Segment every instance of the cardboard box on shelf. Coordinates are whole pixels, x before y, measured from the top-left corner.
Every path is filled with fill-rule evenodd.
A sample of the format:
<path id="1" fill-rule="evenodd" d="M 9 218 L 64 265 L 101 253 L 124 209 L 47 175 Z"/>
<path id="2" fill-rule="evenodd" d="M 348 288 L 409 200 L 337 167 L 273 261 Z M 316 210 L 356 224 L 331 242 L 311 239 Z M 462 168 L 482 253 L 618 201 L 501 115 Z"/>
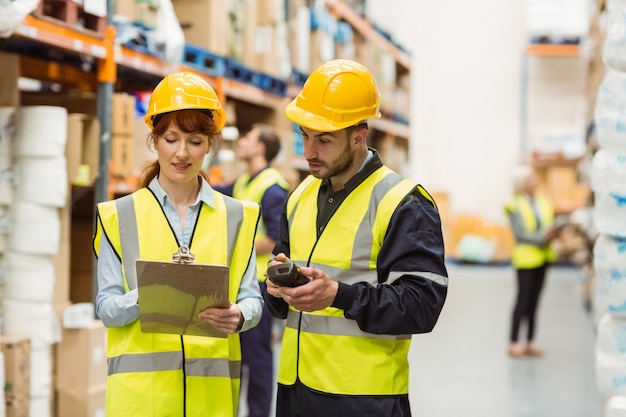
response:
<path id="1" fill-rule="evenodd" d="M 56 350 L 57 370 L 56 386 L 58 390 L 82 396 L 86 396 L 90 391 L 106 384 L 107 371 L 106 354 L 106 329 L 100 320 L 94 320 L 80 328 L 63 328 L 62 333 L 62 339 Z"/>
<path id="2" fill-rule="evenodd" d="M 67 138 L 65 154 L 67 162 L 67 172 L 70 183 L 78 185 L 88 185 L 93 183 L 98 176 L 99 172 L 100 138 L 100 127 L 99 120 L 94 116 L 76 113 L 68 114 Z"/>
<path id="3" fill-rule="evenodd" d="M 285 2 L 281 0 L 257 0 L 258 6 L 257 19 L 259 23 L 264 24 L 277 24 L 281 20 L 285 13 Z"/>
<path id="4" fill-rule="evenodd" d="M 309 73 L 312 67 L 310 58 L 311 54 L 311 33 L 310 29 L 311 11 L 308 7 L 302 6 L 297 7 L 293 6 L 291 12 L 291 17 L 288 24 L 288 38 L 291 63 L 292 68 L 303 73 Z"/>
<path id="5" fill-rule="evenodd" d="M 88 302 L 80 302 L 78 303 L 73 303 L 66 305 L 62 312 L 61 317 L 62 327 L 66 329 L 74 329 L 90 327 L 95 316 L 95 308 L 94 303 Z"/>
<path id="6" fill-rule="evenodd" d="M 376 80 L 381 80 L 381 56 L 383 52 L 380 46 L 374 43 L 359 33 L 355 31 L 353 40 L 355 49 L 355 57 L 354 59 L 364 65 L 372 74 Z"/>
<path id="7" fill-rule="evenodd" d="M 148 145 L 147 138 L 150 133 L 150 130 L 142 119 L 135 119 L 135 130 L 133 142 L 134 147 L 133 154 L 134 163 L 133 164 L 133 171 L 134 175 L 139 174 L 144 164 L 148 161 L 157 160 L 158 155 L 154 148 Z"/>
<path id="8" fill-rule="evenodd" d="M 5 364 L 5 399 L 7 407 L 7 415 L 17 416 L 28 415 L 31 384 L 31 345 L 30 338 L 25 336 L 11 335 L 3 335 L 0 339 L 0 348 L 4 356 Z"/>
<path id="9" fill-rule="evenodd" d="M 134 0 L 132 1 L 114 1 L 114 14 L 127 18 L 131 21 L 137 20 L 137 4 Z"/>
<path id="10" fill-rule="evenodd" d="M 274 25 L 258 25 L 255 29 L 256 47 L 254 54 L 254 60 L 252 68 L 262 73 L 271 75 L 275 77 L 282 78 L 281 69 L 282 62 L 280 52 L 281 41 L 286 41 L 284 36 L 279 40 L 279 32 L 286 29 L 286 27 Z"/>
<path id="11" fill-rule="evenodd" d="M 557 199 L 564 195 L 568 195 L 578 182 L 577 177 L 578 179 L 577 167 L 574 165 L 565 165 L 561 166 L 552 166 L 545 168 L 545 172 L 543 180 L 545 181 L 546 190 L 551 197 Z"/>
<path id="12" fill-rule="evenodd" d="M 52 302 L 56 311 L 62 306 L 66 305 L 69 301 L 70 288 L 70 239 L 71 217 L 71 196 L 69 192 L 67 202 L 65 206 L 59 209 L 60 229 L 59 250 L 53 257 L 54 273 L 55 279 L 54 292 Z"/>
<path id="13" fill-rule="evenodd" d="M 6 417 L 30 417 L 30 396 L 26 397 L 8 394 L 5 394 Z"/>
<path id="14" fill-rule="evenodd" d="M 112 100 L 112 122 L 111 133 L 114 135 L 133 135 L 135 126 L 135 116 L 136 98 L 132 95 L 125 93 L 114 93 Z"/>
<path id="15" fill-rule="evenodd" d="M 20 94 L 18 86 L 18 79 L 20 75 L 20 56 L 15 54 L 0 52 L 0 62 L 3 62 L 0 66 L 0 106 L 18 107 L 20 104 Z"/>
<path id="16" fill-rule="evenodd" d="M 219 55 L 226 56 L 228 50 L 229 40 L 227 35 L 228 31 L 228 23 L 230 19 L 227 2 L 222 0 L 173 0 L 172 2 L 175 12 L 184 34 L 187 43 L 203 48 L 211 52 Z"/>
<path id="17" fill-rule="evenodd" d="M 80 394 L 60 389 L 57 392 L 57 416 L 62 417 L 100 417 L 104 415 L 105 400 L 106 392 L 106 385 L 102 385 L 97 387 L 93 387 Z"/>
<path id="18" fill-rule="evenodd" d="M 337 59 L 346 59 L 355 60 L 355 45 L 351 42 L 347 42 L 345 43 L 335 43 L 335 55 Z"/>
<path id="19" fill-rule="evenodd" d="M 135 174 L 135 166 L 134 153 L 135 145 L 133 136 L 121 135 L 113 135 L 111 145 L 111 159 L 109 169 L 110 175 L 125 177 L 130 176 Z"/>
<path id="20" fill-rule="evenodd" d="M 320 30 L 315 30 L 310 32 L 310 66 L 309 70 L 313 71 L 326 62 L 335 58 L 335 46 L 333 34 Z"/>

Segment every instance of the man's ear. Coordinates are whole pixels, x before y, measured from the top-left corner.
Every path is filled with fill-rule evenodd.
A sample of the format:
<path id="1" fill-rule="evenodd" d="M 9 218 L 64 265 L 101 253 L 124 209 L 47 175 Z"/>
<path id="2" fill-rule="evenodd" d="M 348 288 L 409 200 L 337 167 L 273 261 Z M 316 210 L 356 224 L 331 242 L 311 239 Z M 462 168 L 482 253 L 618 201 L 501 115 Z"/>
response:
<path id="1" fill-rule="evenodd" d="M 368 132 L 368 130 L 366 127 L 362 127 L 357 130 L 354 137 L 355 143 L 355 145 L 360 145 L 367 142 L 366 141 Z"/>
<path id="2" fill-rule="evenodd" d="M 265 155 L 265 144 L 263 141 L 259 140 L 257 140 L 256 147 L 257 145 L 257 150 L 261 155 Z"/>

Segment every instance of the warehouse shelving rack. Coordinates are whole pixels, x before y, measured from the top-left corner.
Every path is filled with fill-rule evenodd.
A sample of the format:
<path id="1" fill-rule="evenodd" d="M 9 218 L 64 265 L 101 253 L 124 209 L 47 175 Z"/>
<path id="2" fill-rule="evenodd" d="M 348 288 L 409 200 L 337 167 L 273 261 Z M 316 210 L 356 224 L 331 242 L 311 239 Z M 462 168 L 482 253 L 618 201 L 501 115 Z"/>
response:
<path id="1" fill-rule="evenodd" d="M 580 46 L 577 44 L 529 44 L 526 49 L 526 55 L 530 56 L 553 57 L 576 57 L 580 55 Z"/>
<path id="2" fill-rule="evenodd" d="M 149 90 L 165 75 L 172 72 L 189 70 L 200 74 L 213 86 L 223 103 L 227 97 L 265 108 L 279 113 L 285 105 L 285 97 L 266 91 L 256 86 L 222 76 L 213 76 L 183 63 L 175 64 L 165 62 L 158 58 L 115 43 L 115 29 L 112 24 L 113 8 L 109 0 L 107 7 L 106 29 L 101 33 L 70 27 L 33 14 L 26 16 L 10 38 L 4 41 L 1 50 L 20 54 L 21 76 L 47 82 L 56 83 L 83 91 L 90 91 L 97 94 L 98 108 L 98 117 L 101 127 L 101 156 L 98 179 L 94 185 L 96 202 L 111 198 L 108 170 L 110 155 L 111 102 L 114 90 L 127 91 L 135 88 Z M 407 54 L 374 29 L 370 23 L 351 9 L 342 0 L 327 0 L 326 6 L 337 18 L 346 21 L 367 40 L 375 43 L 395 60 L 401 72 L 409 73 L 412 60 Z M 371 126 L 385 135 L 402 138 L 408 142 L 410 126 L 388 118 L 374 121 Z M 297 94 L 298 87 L 288 84 L 287 97 Z"/>
<path id="3" fill-rule="evenodd" d="M 342 19 L 347 22 L 358 32 L 372 42 L 379 46 L 386 53 L 395 59 L 395 61 L 409 71 L 411 67 L 411 57 L 391 42 L 375 29 L 370 22 L 359 15 L 341 0 L 326 0 L 326 3 L 332 13 L 338 18 Z"/>
<path id="4" fill-rule="evenodd" d="M 549 155 L 543 155 L 533 152 L 529 148 L 528 128 L 529 124 L 528 116 L 529 76 L 529 60 L 573 59 L 583 57 L 580 44 L 531 43 L 527 45 L 523 53 L 522 64 L 520 119 L 520 158 L 530 157 L 528 161 L 524 160 L 520 161 L 529 163 L 539 172 L 543 182 L 548 171 L 552 169 L 557 170 L 563 167 L 569 167 L 575 169 L 582 160 L 582 157 L 569 158 L 561 154 Z M 576 201 L 560 196 L 552 196 L 556 214 L 569 214 L 586 202 L 581 198 L 577 198 Z M 581 187 L 581 196 L 585 190 Z"/>

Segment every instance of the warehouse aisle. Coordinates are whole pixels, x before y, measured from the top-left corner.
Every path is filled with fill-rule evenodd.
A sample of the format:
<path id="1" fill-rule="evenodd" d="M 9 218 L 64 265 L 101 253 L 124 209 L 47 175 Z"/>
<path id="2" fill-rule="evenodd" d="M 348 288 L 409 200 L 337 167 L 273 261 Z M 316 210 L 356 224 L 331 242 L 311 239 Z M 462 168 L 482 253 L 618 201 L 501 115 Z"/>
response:
<path id="1" fill-rule="evenodd" d="M 509 323 L 514 293 L 514 272 L 510 267 L 461 265 L 449 265 L 449 298 L 434 333 L 414 336 L 411 353 L 411 400 L 414 417 L 552 417 L 557 416 L 580 417 L 599 417 L 603 415 L 602 402 L 597 392 L 595 378 L 594 329 L 592 317 L 585 312 L 579 288 L 581 280 L 580 273 L 575 268 L 555 267 L 549 270 L 540 305 L 537 328 L 537 344 L 546 351 L 545 357 L 538 359 L 511 359 L 507 354 Z"/>

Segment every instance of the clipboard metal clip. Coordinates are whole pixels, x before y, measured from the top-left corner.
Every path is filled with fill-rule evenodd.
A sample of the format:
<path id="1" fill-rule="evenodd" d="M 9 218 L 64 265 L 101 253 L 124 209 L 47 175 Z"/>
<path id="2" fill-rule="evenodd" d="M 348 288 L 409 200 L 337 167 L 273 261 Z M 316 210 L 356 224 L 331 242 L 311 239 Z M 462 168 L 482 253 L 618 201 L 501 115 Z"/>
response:
<path id="1" fill-rule="evenodd" d="M 172 263 L 187 264 L 195 263 L 195 256 L 190 251 L 188 247 L 183 245 L 172 256 Z"/>

